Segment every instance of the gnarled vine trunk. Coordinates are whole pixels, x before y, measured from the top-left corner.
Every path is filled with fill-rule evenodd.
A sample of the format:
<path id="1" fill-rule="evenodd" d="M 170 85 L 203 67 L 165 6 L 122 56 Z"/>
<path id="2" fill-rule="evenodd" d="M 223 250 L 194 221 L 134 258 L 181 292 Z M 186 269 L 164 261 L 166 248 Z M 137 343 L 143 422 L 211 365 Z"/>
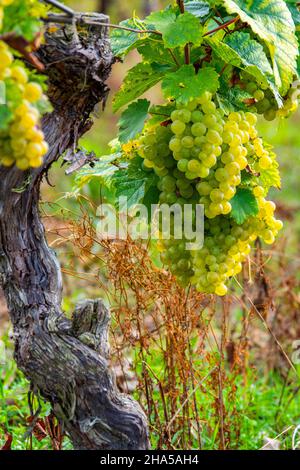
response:
<path id="1" fill-rule="evenodd" d="M 59 265 L 53 251 L 48 247 L 39 214 L 39 201 L 41 180 L 51 165 L 67 149 L 76 148 L 78 138 L 91 126 L 90 114 L 98 102 L 105 102 L 108 91 L 105 81 L 109 75 L 113 61 L 105 26 L 82 27 L 78 34 L 74 26 L 58 27 L 55 33 L 46 35 L 46 41 L 37 54 L 43 63 L 49 79 L 49 96 L 55 110 L 43 118 L 43 127 L 50 149 L 41 168 L 27 172 L 0 167 L 0 283 L 3 288 L 14 330 L 15 346 L 15 356 L 18 366 L 30 381 L 34 389 L 50 402 L 56 415 L 63 423 L 76 449 L 145 449 L 149 447 L 147 424 L 144 413 L 134 400 L 118 392 L 109 364 L 107 334 L 110 316 L 101 301 L 86 301 L 77 307 L 72 322 L 64 317 L 61 308 L 62 283 Z M 107 16 L 97 15 L 100 22 L 107 21 Z"/>

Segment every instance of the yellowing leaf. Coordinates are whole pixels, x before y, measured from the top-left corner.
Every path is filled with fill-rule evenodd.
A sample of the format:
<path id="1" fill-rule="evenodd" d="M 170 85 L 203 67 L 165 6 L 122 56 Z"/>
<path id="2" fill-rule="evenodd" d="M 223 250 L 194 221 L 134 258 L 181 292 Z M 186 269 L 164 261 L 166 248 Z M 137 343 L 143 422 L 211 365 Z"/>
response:
<path id="1" fill-rule="evenodd" d="M 235 13 L 239 15 L 242 21 L 249 24 L 252 29 L 261 39 L 265 41 L 268 47 L 272 61 L 275 78 L 275 82 L 281 93 L 284 96 L 288 90 L 293 78 L 293 76 L 296 72 L 296 60 L 298 53 L 298 43 L 295 34 L 295 26 L 290 12 L 284 0 L 223 0 L 228 12 L 232 14 Z"/>

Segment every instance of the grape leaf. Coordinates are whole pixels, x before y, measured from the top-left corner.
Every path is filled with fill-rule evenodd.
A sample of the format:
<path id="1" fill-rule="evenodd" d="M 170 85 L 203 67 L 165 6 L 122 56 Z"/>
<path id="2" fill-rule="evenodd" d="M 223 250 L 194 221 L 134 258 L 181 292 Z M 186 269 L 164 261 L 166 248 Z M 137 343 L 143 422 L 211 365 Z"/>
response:
<path id="1" fill-rule="evenodd" d="M 150 216 L 152 207 L 152 205 L 160 203 L 159 202 L 159 194 L 160 194 L 157 187 L 157 181 L 155 181 L 155 184 L 151 184 L 151 186 L 147 190 L 142 200 L 142 202 L 146 207 Z"/>
<path id="2" fill-rule="evenodd" d="M 206 20 L 209 15 L 210 11 L 210 7 L 208 3 L 206 1 L 192 0 L 185 0 L 185 11 L 190 13 L 197 17 L 197 18 L 204 19 Z"/>
<path id="3" fill-rule="evenodd" d="M 279 189 L 280 189 L 281 185 L 281 179 L 279 170 L 278 166 L 273 165 L 271 168 L 265 170 L 261 170 L 259 179 L 260 178 L 262 185 L 266 188 L 275 187 Z"/>
<path id="4" fill-rule="evenodd" d="M 139 99 L 139 100 L 130 104 L 127 109 L 123 112 L 119 121 L 119 140 L 121 143 L 125 143 L 132 139 L 134 139 L 137 134 L 141 132 L 144 126 L 145 121 L 147 117 L 150 104 L 149 100 L 143 99 Z"/>
<path id="5" fill-rule="evenodd" d="M 164 76 L 164 72 L 159 73 L 152 68 L 150 64 L 146 63 L 140 63 L 130 69 L 126 76 L 120 89 L 115 95 L 113 105 L 113 109 L 115 112 L 125 105 L 129 103 L 145 93 L 148 90 L 158 83 L 162 78 Z"/>
<path id="6" fill-rule="evenodd" d="M 151 186 L 153 186 L 157 183 L 158 177 L 153 171 L 148 172 L 142 169 L 142 164 L 143 160 L 139 157 L 134 157 L 129 163 L 128 168 L 120 170 L 113 175 L 113 183 L 116 189 L 116 198 L 127 197 L 127 207 L 129 208 L 134 205 L 141 202 L 149 190 Z"/>
<path id="7" fill-rule="evenodd" d="M 292 81 L 293 76 L 296 72 L 296 60 L 298 53 L 298 45 L 295 33 L 295 26 L 290 12 L 286 4 L 283 0 L 254 0 L 250 1 L 238 0 L 224 0 L 224 4 L 229 13 L 235 13 L 239 15 L 241 20 L 249 24 L 255 34 L 265 41 L 268 47 L 272 61 L 276 85 L 283 96 L 286 94 Z"/>
<path id="8" fill-rule="evenodd" d="M 175 108 L 174 104 L 173 103 L 169 103 L 165 105 L 157 105 L 153 106 L 150 108 L 149 113 L 151 116 L 149 123 L 151 125 L 158 123 L 160 123 L 168 120 L 169 119 L 172 112 Z"/>
<path id="9" fill-rule="evenodd" d="M 267 142 L 263 142 L 266 149 L 269 153 L 269 157 L 271 158 L 272 162 L 272 166 L 268 169 L 264 170 L 260 169 L 259 178 L 261 182 L 262 185 L 267 189 L 272 188 L 270 187 L 275 187 L 279 189 L 281 188 L 281 178 L 279 168 L 279 164 L 277 160 L 277 156 L 275 152 L 273 151 L 273 147 L 269 144 Z"/>
<path id="10" fill-rule="evenodd" d="M 299 9 L 297 5 L 297 0 L 286 0 L 287 5 L 290 11 L 294 22 L 297 27 L 300 23 L 300 13 Z"/>
<path id="11" fill-rule="evenodd" d="M 148 38 L 143 41 L 144 42 L 136 47 L 138 51 L 146 62 L 153 62 L 165 65 L 174 66 L 174 60 L 171 55 L 169 50 L 165 48 L 162 40 L 155 40 L 154 42 L 152 38 Z M 175 56 L 177 52 L 178 51 L 174 51 Z"/>
<path id="12" fill-rule="evenodd" d="M 152 13 L 144 19 L 145 23 L 149 26 L 153 26 L 155 27 L 157 31 L 159 31 L 164 34 L 166 30 L 170 27 L 170 25 L 175 23 L 176 21 L 177 16 L 174 10 L 170 8 L 164 10 L 152 12 Z"/>
<path id="13" fill-rule="evenodd" d="M 253 181 L 257 181 L 257 176 L 256 176 L 251 172 L 246 171 L 248 170 L 242 170 L 241 175 L 241 182 L 243 185 L 247 185 L 249 183 Z"/>
<path id="14" fill-rule="evenodd" d="M 282 100 L 274 81 L 274 77 L 272 68 L 263 49 L 262 45 L 252 38 L 249 33 L 240 32 L 236 32 L 229 35 L 222 41 L 223 33 L 206 39 L 206 41 L 212 48 L 217 56 L 219 56 L 225 63 L 229 63 L 246 71 L 250 74 L 260 83 L 267 84 L 273 93 L 278 105 L 282 107 Z"/>
<path id="15" fill-rule="evenodd" d="M 142 33 L 137 33 L 121 29 L 112 29 L 110 36 L 111 47 L 113 54 L 117 57 L 123 57 L 139 43 L 144 38 L 149 36 Z M 142 22 L 132 19 L 128 19 L 120 22 L 120 26 L 131 28 L 143 31 L 144 27 Z"/>
<path id="16" fill-rule="evenodd" d="M 236 193 L 234 197 L 232 198 L 230 202 L 232 206 L 231 217 L 235 220 L 237 224 L 241 224 L 250 216 L 254 216 L 258 214 L 259 210 L 258 204 L 256 199 L 251 190 L 244 188 L 239 188 Z"/>
<path id="17" fill-rule="evenodd" d="M 175 72 L 166 74 L 162 82 L 162 88 L 165 98 L 174 98 L 178 103 L 187 104 L 189 101 L 198 97 L 206 91 L 213 93 L 215 93 L 219 87 L 218 74 L 213 68 L 209 67 L 201 69 L 196 75 L 193 65 L 184 65 Z"/>
<path id="18" fill-rule="evenodd" d="M 6 105 L 0 104 L 0 130 L 6 130 L 9 124 L 13 117 L 13 115 L 12 113 Z"/>
<path id="19" fill-rule="evenodd" d="M 153 13 L 146 18 L 145 23 L 150 25 L 154 25 L 157 30 L 162 33 L 162 37 L 165 45 L 168 48 L 175 48 L 183 46 L 189 43 L 193 43 L 195 45 L 200 45 L 202 40 L 202 32 L 203 28 L 197 18 L 192 13 L 186 12 L 177 16 L 172 9 L 165 10 Z"/>
<path id="20" fill-rule="evenodd" d="M 227 116 L 231 112 L 238 110 L 242 110 L 247 111 L 247 106 L 244 102 L 252 98 L 250 94 L 246 91 L 237 86 L 229 88 L 227 84 L 220 88 L 220 92 L 217 95 L 218 101 L 220 106 Z"/>
<path id="21" fill-rule="evenodd" d="M 163 39 L 166 47 L 170 48 L 174 48 L 184 46 L 189 43 L 196 45 L 200 45 L 202 41 L 202 34 L 203 28 L 198 19 L 192 14 L 188 12 L 184 12 L 186 13 L 179 15 L 174 23 L 170 23 L 163 34 Z"/>
<path id="22" fill-rule="evenodd" d="M 114 165 L 113 162 L 117 162 L 121 156 L 121 152 L 117 152 L 110 155 L 103 156 L 95 163 L 93 167 L 89 165 L 85 165 L 82 169 L 76 172 L 75 181 L 76 185 L 80 187 L 90 182 L 92 179 L 97 178 L 104 182 L 107 186 L 111 186 L 111 178 L 114 173 L 120 170 L 120 165 Z"/>
<path id="23" fill-rule="evenodd" d="M 275 84 L 272 69 L 267 57 L 261 44 L 251 38 L 250 34 L 241 32 L 237 32 L 230 35 L 225 39 L 225 43 L 239 55 L 246 71 L 255 77 L 260 82 L 267 82 L 274 95 L 279 106 L 282 105 L 281 97 Z"/>
<path id="24" fill-rule="evenodd" d="M 10 33 L 14 32 L 17 36 L 21 36 L 31 42 L 40 31 L 42 26 L 41 18 L 45 16 L 47 9 L 46 5 L 41 2 L 30 2 L 22 0 L 15 0 L 5 7 L 5 12 L 1 32 L 4 33 Z"/>

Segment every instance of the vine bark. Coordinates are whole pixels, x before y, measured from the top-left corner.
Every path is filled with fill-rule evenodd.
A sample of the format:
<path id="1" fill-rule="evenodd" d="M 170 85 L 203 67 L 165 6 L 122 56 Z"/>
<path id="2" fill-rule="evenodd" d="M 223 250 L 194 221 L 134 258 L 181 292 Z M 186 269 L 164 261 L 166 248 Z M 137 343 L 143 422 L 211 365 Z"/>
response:
<path id="1" fill-rule="evenodd" d="M 43 129 L 50 148 L 42 168 L 26 172 L 0 167 L 0 281 L 7 301 L 10 317 L 14 328 L 15 356 L 18 366 L 31 382 L 33 390 L 51 403 L 55 414 L 63 424 L 76 449 L 149 449 L 147 421 L 142 409 L 131 397 L 122 394 L 118 391 L 109 366 L 107 332 L 109 324 L 109 313 L 101 301 L 87 301 L 77 307 L 72 322 L 65 318 L 61 309 L 62 283 L 60 268 L 54 252 L 48 247 L 39 213 L 40 186 L 42 179 L 52 164 L 68 149 L 76 157 L 77 140 L 93 125 L 90 116 L 96 104 L 100 102 L 105 103 L 108 92 L 105 82 L 110 73 L 113 60 L 108 40 L 107 28 L 102 26 L 81 27 L 70 26 L 58 26 L 55 33 L 46 35 L 46 41 L 37 54 L 40 61 L 44 64 L 49 83 L 49 94 L 54 110 L 43 118 Z M 102 23 L 109 18 L 100 14 L 92 17 Z"/>

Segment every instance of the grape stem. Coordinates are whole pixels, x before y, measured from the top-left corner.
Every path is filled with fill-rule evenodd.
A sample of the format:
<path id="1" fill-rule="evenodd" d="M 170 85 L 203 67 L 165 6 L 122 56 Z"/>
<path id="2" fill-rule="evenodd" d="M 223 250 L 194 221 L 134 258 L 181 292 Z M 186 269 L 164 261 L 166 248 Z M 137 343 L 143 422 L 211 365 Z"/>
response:
<path id="1" fill-rule="evenodd" d="M 185 59 L 185 64 L 189 65 L 190 63 L 190 45 L 188 44 L 187 43 L 184 49 Z M 181 14 L 185 13 L 184 0 L 177 0 L 177 3 L 179 7 Z"/>
<path id="2" fill-rule="evenodd" d="M 240 20 L 239 14 L 238 16 L 215 28 L 214 29 L 207 32 L 202 36 L 207 36 L 212 34 L 220 30 L 227 28 L 227 26 L 228 26 L 235 23 Z"/>
<path id="3" fill-rule="evenodd" d="M 169 49 L 168 50 L 174 61 L 179 68 L 181 65 L 178 60 L 175 54 L 172 49 L 167 48 Z"/>

